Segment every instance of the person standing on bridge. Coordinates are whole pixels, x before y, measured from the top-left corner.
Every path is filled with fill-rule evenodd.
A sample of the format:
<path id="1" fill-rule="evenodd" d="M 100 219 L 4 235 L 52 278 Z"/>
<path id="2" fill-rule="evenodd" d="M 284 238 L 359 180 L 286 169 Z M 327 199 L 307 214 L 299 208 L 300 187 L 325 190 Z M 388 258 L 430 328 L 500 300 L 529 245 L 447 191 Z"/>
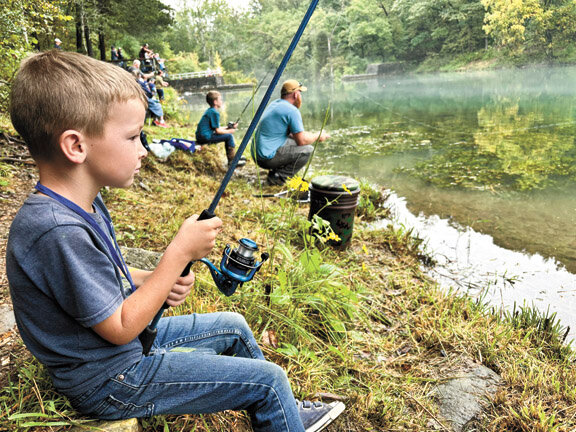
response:
<path id="1" fill-rule="evenodd" d="M 272 102 L 265 110 L 255 135 L 256 139 L 256 162 L 261 168 L 268 169 L 267 185 L 282 185 L 304 167 L 310 158 L 313 151 L 313 144 L 316 140 L 323 141 L 330 137 L 323 131 L 319 134 L 305 131 L 299 109 L 302 102 L 302 93 L 308 89 L 299 82 L 291 79 L 284 82 L 281 89 L 281 98 Z"/>

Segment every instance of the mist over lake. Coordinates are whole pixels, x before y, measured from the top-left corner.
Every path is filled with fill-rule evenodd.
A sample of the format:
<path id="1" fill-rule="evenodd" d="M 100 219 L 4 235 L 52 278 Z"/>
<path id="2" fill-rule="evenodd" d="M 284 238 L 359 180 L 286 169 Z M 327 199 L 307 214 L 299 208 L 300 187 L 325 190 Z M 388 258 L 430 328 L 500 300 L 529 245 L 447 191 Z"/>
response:
<path id="1" fill-rule="evenodd" d="M 395 223 L 411 225 L 427 243 L 427 249 L 440 264 L 433 274 L 443 285 L 486 297 L 491 302 L 508 307 L 525 304 L 556 312 L 564 324 L 573 327 L 571 307 L 576 293 L 576 142 L 576 67 L 542 68 L 387 77 L 339 84 L 302 82 L 309 87 L 301 109 L 306 129 L 319 130 L 327 117 L 326 128 L 333 138 L 318 145 L 313 163 L 313 171 L 328 170 L 364 179 L 393 191 L 391 203 L 395 210 Z M 252 96 L 249 91 L 224 93 L 225 107 L 221 121 L 235 120 Z M 200 116 L 204 108 L 202 95 L 188 96 L 191 121 Z M 241 129 L 249 125 L 252 110 L 248 108 L 241 122 Z M 266 89 L 261 89 L 255 100 L 257 105 Z M 239 142 L 243 135 L 242 129 L 237 135 Z"/>

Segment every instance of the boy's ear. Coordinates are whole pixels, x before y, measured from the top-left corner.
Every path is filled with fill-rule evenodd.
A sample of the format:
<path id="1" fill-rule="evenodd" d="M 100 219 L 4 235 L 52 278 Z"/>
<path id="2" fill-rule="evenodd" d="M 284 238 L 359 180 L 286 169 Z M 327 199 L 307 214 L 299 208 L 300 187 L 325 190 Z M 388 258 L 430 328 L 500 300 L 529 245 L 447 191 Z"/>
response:
<path id="1" fill-rule="evenodd" d="M 75 130 L 66 130 L 60 135 L 58 143 L 63 154 L 71 162 L 77 164 L 83 163 L 87 154 L 87 144 L 82 133 Z"/>

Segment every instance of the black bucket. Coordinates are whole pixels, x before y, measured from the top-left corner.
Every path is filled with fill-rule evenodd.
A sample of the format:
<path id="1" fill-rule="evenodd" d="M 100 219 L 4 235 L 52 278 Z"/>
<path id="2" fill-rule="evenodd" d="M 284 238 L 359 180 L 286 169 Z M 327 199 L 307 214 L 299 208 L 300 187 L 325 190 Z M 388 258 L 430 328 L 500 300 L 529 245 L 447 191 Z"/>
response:
<path id="1" fill-rule="evenodd" d="M 358 198 L 360 191 L 360 187 L 359 182 L 352 178 L 334 175 L 327 175 L 314 178 L 311 182 L 310 189 L 310 210 L 308 218 L 311 221 L 315 213 L 324 220 L 328 221 L 334 233 L 340 237 L 340 241 L 330 240 L 329 244 L 343 250 L 348 247 L 352 236 L 355 212 L 358 202 Z"/>

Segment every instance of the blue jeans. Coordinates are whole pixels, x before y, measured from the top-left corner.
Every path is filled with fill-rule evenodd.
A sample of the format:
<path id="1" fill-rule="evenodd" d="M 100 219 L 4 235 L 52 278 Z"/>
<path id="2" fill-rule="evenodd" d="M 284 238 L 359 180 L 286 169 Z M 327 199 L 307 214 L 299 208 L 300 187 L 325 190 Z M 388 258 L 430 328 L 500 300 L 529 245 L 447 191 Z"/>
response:
<path id="1" fill-rule="evenodd" d="M 148 98 L 148 109 L 154 116 L 159 118 L 164 116 L 163 115 L 163 109 L 161 105 L 157 100 L 152 98 Z"/>
<path id="2" fill-rule="evenodd" d="M 99 387 L 70 400 L 73 406 L 84 414 L 103 419 L 118 419 L 166 414 L 192 414 L 211 413 L 227 410 L 246 410 L 250 416 L 254 431 L 281 432 L 285 431 L 300 432 L 304 430 L 287 377 L 283 369 L 276 364 L 266 361 L 243 316 L 232 312 L 187 315 L 162 318 L 157 326 L 158 334 L 150 356 L 142 357 L 139 362 L 118 373 Z"/>
<path id="3" fill-rule="evenodd" d="M 222 142 L 224 142 L 226 148 L 235 148 L 235 143 L 234 138 L 232 134 L 214 134 L 211 138 L 207 139 L 203 138 L 199 136 L 196 136 L 196 140 L 198 144 L 212 144 Z"/>

